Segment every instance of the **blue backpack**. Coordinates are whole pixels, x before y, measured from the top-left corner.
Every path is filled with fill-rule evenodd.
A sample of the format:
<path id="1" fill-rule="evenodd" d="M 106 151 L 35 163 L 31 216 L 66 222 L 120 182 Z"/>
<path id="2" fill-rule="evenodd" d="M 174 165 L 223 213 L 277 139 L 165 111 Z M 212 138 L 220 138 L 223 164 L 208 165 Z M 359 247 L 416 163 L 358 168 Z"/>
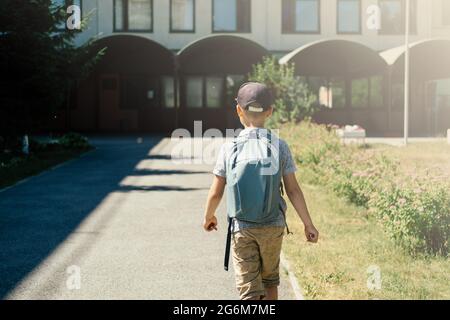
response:
<path id="1" fill-rule="evenodd" d="M 226 176 L 227 183 L 226 187 L 227 199 L 227 212 L 229 221 L 224 266 L 226 271 L 228 268 L 229 256 L 231 243 L 232 223 L 234 218 L 247 222 L 260 223 L 265 223 L 277 220 L 279 217 L 282 204 L 282 176 L 279 151 L 279 148 L 275 146 L 278 141 L 278 137 L 274 136 L 269 130 L 261 129 L 251 130 L 248 134 L 236 138 L 233 142 L 231 153 L 228 157 Z"/>
<path id="2" fill-rule="evenodd" d="M 277 141 L 268 130 L 253 130 L 248 135 L 240 136 L 234 140 L 231 154 L 229 157 L 226 180 L 227 178 L 227 209 L 228 217 L 244 221 L 256 223 L 264 223 L 276 220 L 279 216 L 280 191 L 281 179 L 280 156 L 279 158 L 278 149 L 273 146 Z"/>

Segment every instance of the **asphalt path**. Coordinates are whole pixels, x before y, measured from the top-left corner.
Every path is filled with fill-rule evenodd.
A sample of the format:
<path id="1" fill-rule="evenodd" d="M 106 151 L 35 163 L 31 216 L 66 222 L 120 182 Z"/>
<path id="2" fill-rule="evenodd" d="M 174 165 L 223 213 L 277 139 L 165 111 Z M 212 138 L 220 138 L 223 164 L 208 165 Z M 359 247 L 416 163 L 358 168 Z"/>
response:
<path id="1" fill-rule="evenodd" d="M 201 227 L 205 199 L 212 179 L 211 171 L 215 153 L 197 151 L 206 145 L 220 145 L 222 141 L 198 143 L 189 139 L 176 142 L 153 136 L 141 137 L 93 137 L 94 151 L 0 192 L 0 298 L 6 299 L 238 299 L 233 272 L 224 272 L 223 266 L 226 226 L 224 204 L 218 210 L 219 232 L 206 234 Z M 294 296 L 286 274 L 282 272 L 281 298 L 290 300 Z M 212 154 L 203 158 L 187 152 L 191 147 L 199 154 Z"/>

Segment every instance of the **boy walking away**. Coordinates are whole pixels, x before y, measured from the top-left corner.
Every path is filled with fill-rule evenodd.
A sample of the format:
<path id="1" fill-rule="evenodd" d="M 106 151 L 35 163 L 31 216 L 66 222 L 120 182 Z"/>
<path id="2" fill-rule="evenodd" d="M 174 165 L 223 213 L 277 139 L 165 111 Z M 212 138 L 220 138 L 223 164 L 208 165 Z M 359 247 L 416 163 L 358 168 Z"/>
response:
<path id="1" fill-rule="evenodd" d="M 238 93 L 236 110 L 242 124 L 245 128 L 233 142 L 224 144 L 221 149 L 214 171 L 214 179 L 207 199 L 203 229 L 209 232 L 217 229 L 217 221 L 215 213 L 226 188 L 227 196 L 227 210 L 229 223 L 225 259 L 225 267 L 227 271 L 230 244 L 233 252 L 233 260 L 236 277 L 236 284 L 242 300 L 278 300 L 279 266 L 284 228 L 287 227 L 285 219 L 286 204 L 283 198 L 283 182 L 287 195 L 305 226 L 305 234 L 308 242 L 317 242 L 319 234 L 310 217 L 303 194 L 296 180 L 295 173 L 296 167 L 287 144 L 270 131 L 264 128 L 266 119 L 273 114 L 273 100 L 270 90 L 263 84 L 251 82 L 241 86 Z"/>

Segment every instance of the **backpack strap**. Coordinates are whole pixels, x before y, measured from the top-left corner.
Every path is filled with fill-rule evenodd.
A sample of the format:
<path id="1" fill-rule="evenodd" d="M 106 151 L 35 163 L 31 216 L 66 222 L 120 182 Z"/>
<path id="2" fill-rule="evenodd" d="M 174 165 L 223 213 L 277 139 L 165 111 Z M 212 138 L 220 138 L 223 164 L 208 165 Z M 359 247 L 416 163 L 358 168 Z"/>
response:
<path id="1" fill-rule="evenodd" d="M 232 218 L 228 218 L 228 227 L 226 243 L 225 251 L 224 264 L 224 270 L 227 271 L 229 270 L 229 259 L 230 255 L 231 243 L 232 230 L 233 220 Z"/>
<path id="2" fill-rule="evenodd" d="M 233 157 L 232 162 L 231 169 L 234 169 L 236 166 L 238 154 L 237 156 L 238 146 L 237 140 L 233 140 L 233 149 L 232 154 L 234 158 Z"/>

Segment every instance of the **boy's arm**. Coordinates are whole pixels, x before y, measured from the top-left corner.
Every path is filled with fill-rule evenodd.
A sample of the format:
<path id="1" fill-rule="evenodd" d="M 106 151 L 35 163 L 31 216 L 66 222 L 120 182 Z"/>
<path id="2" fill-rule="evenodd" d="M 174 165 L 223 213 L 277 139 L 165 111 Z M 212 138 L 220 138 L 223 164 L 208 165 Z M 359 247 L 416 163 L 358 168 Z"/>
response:
<path id="1" fill-rule="evenodd" d="M 308 241 L 316 243 L 318 240 L 319 233 L 315 227 L 310 216 L 303 193 L 296 179 L 295 173 L 291 173 L 283 177 L 284 184 L 286 191 L 288 197 L 294 207 L 296 211 L 303 223 L 305 227 L 305 234 Z"/>
<path id="2" fill-rule="evenodd" d="M 207 200 L 204 221 L 203 226 L 205 230 L 209 232 L 213 230 L 217 230 L 217 220 L 215 216 L 215 212 L 223 196 L 224 191 L 226 183 L 226 178 L 215 175 L 213 181 L 212 185 L 210 188 Z"/>

